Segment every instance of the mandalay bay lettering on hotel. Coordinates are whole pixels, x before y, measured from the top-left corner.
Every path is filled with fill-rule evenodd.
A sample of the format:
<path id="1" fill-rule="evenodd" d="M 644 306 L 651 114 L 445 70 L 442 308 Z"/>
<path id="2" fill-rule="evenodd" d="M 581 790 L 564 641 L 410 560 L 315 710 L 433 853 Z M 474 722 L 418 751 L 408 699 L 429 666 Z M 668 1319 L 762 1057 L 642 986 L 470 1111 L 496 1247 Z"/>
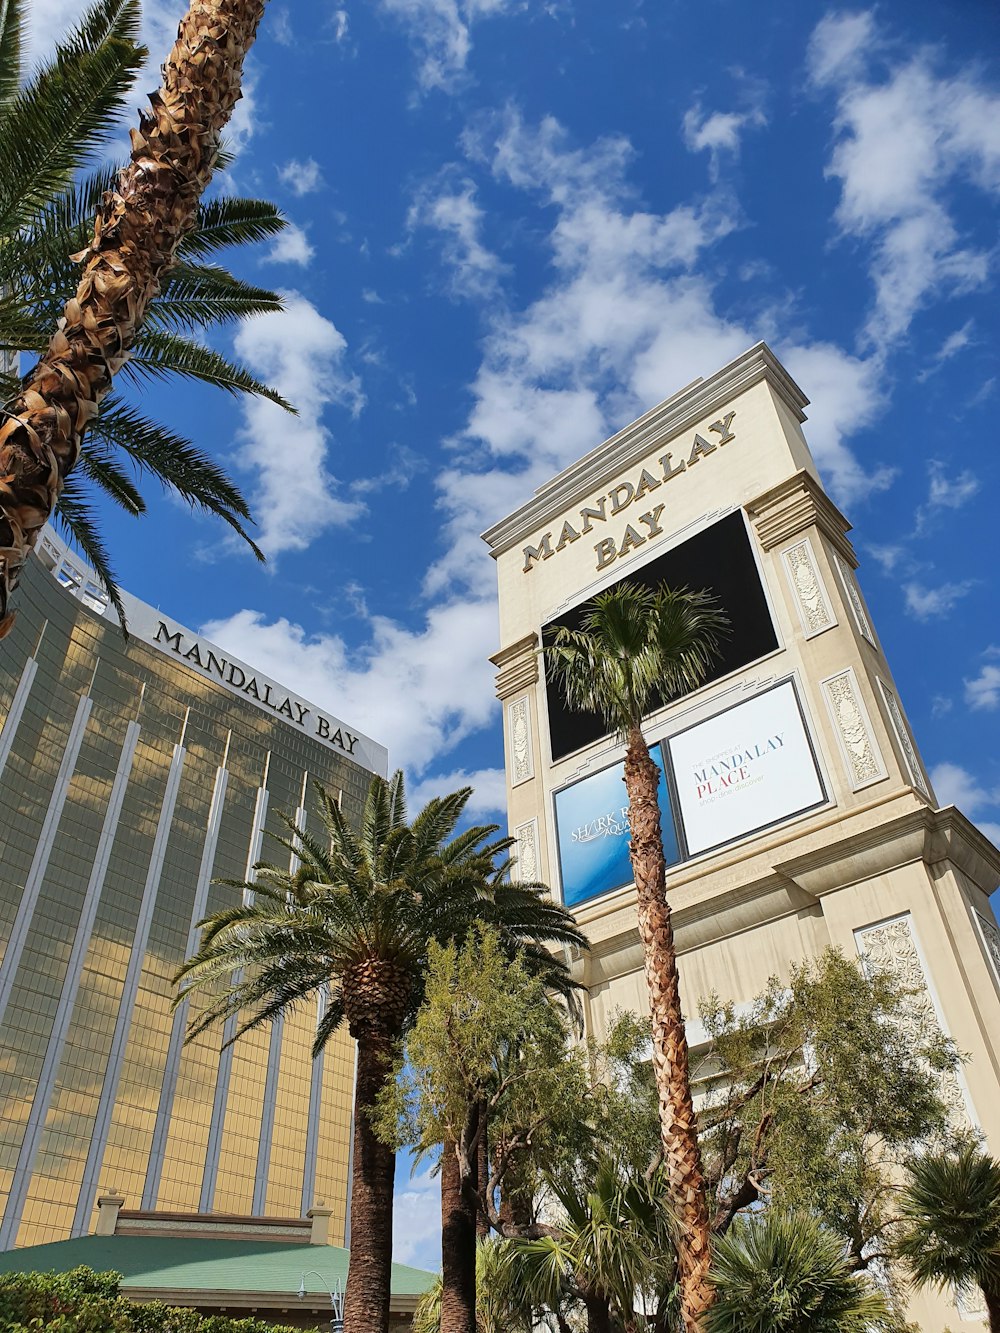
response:
<path id="1" fill-rule="evenodd" d="M 334 727 L 330 720 L 321 714 L 312 715 L 312 710 L 292 695 L 272 695 L 272 684 L 246 672 L 241 665 L 220 656 L 197 640 L 192 640 L 190 646 L 184 649 L 182 630 L 172 632 L 164 621 L 160 620 L 153 641 L 170 648 L 178 657 L 207 673 L 216 676 L 235 691 L 252 698 L 258 703 L 285 717 L 305 730 L 311 728 L 315 737 L 352 755 L 360 738 L 341 727 Z M 307 723 L 307 718 L 313 718 L 313 722 Z"/>
<path id="2" fill-rule="evenodd" d="M 605 522 L 641 500 L 737 437 L 731 428 L 736 412 L 731 411 L 707 428 L 718 437 L 714 442 L 696 433 L 689 455 L 675 463 L 673 453 L 667 452 L 658 461 L 659 475 L 643 468 L 635 481 L 623 481 L 579 511 L 579 522 L 564 521 L 554 542 L 554 530 L 544 533 L 537 545 L 525 545 L 523 573 L 530 572 L 538 560 L 548 560 L 567 546 L 594 532 L 594 522 Z M 594 546 L 597 559 L 596 567 L 599 571 L 665 530 L 659 520 L 666 506 L 659 502 L 627 524 L 620 537 L 604 536 Z"/>

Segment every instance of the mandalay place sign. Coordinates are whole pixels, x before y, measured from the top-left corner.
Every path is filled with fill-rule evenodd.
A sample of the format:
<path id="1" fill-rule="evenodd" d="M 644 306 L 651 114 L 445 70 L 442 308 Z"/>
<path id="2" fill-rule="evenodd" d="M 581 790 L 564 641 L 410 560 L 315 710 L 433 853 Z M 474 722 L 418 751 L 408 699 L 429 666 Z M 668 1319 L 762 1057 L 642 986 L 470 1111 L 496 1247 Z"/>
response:
<path id="1" fill-rule="evenodd" d="M 736 413 L 731 411 L 707 428 L 710 438 L 695 433 L 688 453 L 668 452 L 658 459 L 655 470 L 644 467 L 634 479 L 623 480 L 579 510 L 577 515 L 566 519 L 557 533 L 555 529 L 545 532 L 535 545 L 525 545 L 523 572 L 528 574 L 539 560 L 548 560 L 579 540 L 599 535 L 594 547 L 597 570 L 601 570 L 664 531 L 660 520 L 667 502 L 654 493 L 737 438 L 732 428 Z M 623 527 L 610 535 L 604 525 L 627 509 L 631 511 Z M 638 512 L 641 506 L 648 506 L 643 513 Z"/>

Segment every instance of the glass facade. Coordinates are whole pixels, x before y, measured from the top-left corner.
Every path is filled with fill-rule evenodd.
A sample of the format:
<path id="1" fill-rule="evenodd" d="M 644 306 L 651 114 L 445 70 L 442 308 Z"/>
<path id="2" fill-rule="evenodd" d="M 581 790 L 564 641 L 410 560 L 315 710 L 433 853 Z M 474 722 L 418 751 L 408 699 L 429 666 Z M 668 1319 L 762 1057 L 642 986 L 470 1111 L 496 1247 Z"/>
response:
<path id="1" fill-rule="evenodd" d="M 339 1035 L 315 1064 L 309 1052 L 318 1012 L 315 1004 L 223 1051 L 221 1030 L 183 1046 L 184 1012 L 171 1013 L 172 978 L 194 941 L 193 921 L 233 901 L 237 891 L 212 882 L 219 877 L 242 878 L 259 855 L 269 856 L 267 830 L 280 831 L 279 812 L 296 813 L 312 780 L 338 791 L 348 817 L 358 818 L 373 768 L 385 772 L 385 751 L 240 665 L 237 676 L 259 682 L 252 696 L 198 669 L 205 651 L 181 654 L 191 637 L 156 640 L 157 614 L 129 598 L 137 632 L 126 642 L 87 571 L 78 569 L 55 539 L 24 570 L 14 631 L 0 646 L 0 1230 L 0 1248 L 54 1241 L 92 1231 L 97 1193 L 116 1188 L 133 1208 L 296 1216 L 320 1197 L 333 1209 L 332 1236 L 342 1236 L 345 1218 L 353 1068 L 353 1044 Z"/>

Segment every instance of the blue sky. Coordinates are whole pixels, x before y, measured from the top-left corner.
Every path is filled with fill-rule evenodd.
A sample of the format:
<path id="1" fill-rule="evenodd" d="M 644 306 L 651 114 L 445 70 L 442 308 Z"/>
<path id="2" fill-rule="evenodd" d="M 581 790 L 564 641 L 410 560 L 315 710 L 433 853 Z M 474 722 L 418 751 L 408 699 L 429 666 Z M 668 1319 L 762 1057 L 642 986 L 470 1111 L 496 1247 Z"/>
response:
<path id="1" fill-rule="evenodd" d="M 109 515 L 108 527 L 124 587 L 386 742 L 420 798 L 472 781 L 480 817 L 502 817 L 502 737 L 488 654 L 498 649 L 493 566 L 477 534 L 526 499 L 537 484 L 678 388 L 765 337 L 812 400 L 806 433 L 830 491 L 854 523 L 861 579 L 936 791 L 1000 839 L 1000 629 L 996 619 L 998 339 L 1000 156 L 1000 12 L 985 0 L 886 0 L 873 8 L 630 0 L 348 0 L 270 0 L 235 130 L 230 188 L 275 199 L 294 224 L 277 243 L 233 260 L 239 272 L 287 292 L 287 311 L 238 331 L 234 349 L 300 407 L 300 418 L 196 389 L 148 394 L 147 404 L 228 462 L 253 501 L 269 566 L 264 573 L 218 527 L 164 499 L 141 524 Z M 422 1180 L 400 1200 L 400 1259 L 436 1263 L 427 1215 L 435 1186 Z M 183 2 L 146 0 L 150 46 L 160 60 Z M 37 0 L 37 31 L 65 23 L 78 0 Z"/>

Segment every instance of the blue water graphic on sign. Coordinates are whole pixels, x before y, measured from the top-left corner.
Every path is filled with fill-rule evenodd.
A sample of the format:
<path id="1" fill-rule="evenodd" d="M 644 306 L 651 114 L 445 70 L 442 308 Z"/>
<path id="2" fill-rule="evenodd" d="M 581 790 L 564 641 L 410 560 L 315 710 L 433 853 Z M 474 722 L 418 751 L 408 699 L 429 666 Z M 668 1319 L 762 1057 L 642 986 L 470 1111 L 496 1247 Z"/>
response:
<path id="1" fill-rule="evenodd" d="M 629 831 L 627 817 L 627 797 L 623 779 L 624 761 L 555 793 L 555 805 L 559 856 L 564 902 L 568 906 L 588 900 L 632 883 L 633 877 L 629 855 Z M 656 745 L 649 751 L 659 770 L 658 794 L 665 859 L 668 865 L 675 864 L 680 858 L 660 747 Z"/>

